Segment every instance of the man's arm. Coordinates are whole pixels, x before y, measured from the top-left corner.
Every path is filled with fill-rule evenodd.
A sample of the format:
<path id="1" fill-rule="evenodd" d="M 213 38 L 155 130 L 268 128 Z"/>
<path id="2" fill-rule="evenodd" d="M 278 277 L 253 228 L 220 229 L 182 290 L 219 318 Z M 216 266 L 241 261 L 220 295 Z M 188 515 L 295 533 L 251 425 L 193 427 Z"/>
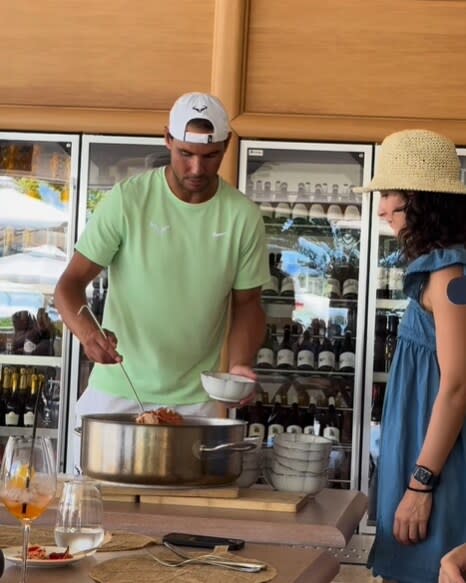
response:
<path id="1" fill-rule="evenodd" d="M 77 336 L 83 346 L 85 353 L 92 362 L 111 363 L 120 362 L 121 358 L 116 349 L 116 338 L 110 331 L 105 339 L 86 309 L 79 312 L 81 307 L 88 304 L 85 291 L 87 286 L 101 271 L 102 267 L 91 261 L 78 252 L 75 252 L 70 262 L 57 283 L 54 296 L 55 305 L 64 322 L 73 334 Z"/>
<path id="2" fill-rule="evenodd" d="M 263 342 L 265 335 L 265 330 L 266 316 L 261 304 L 261 287 L 248 290 L 232 290 L 231 313 L 231 324 L 228 338 L 229 358 L 229 370 L 238 374 L 244 374 L 252 378 L 255 378 L 252 368 L 256 354 Z"/>

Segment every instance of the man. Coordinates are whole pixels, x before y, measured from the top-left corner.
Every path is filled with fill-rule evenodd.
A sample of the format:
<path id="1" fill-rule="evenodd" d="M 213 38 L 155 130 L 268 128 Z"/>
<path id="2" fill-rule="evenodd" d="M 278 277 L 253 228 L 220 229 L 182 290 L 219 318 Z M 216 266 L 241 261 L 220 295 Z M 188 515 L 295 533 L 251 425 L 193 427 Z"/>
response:
<path id="1" fill-rule="evenodd" d="M 165 133 L 166 146 L 170 152 L 170 165 L 134 177 L 116 185 L 99 205 L 76 245 L 75 253 L 55 289 L 55 303 L 65 323 L 79 339 L 88 358 L 96 363 L 89 379 L 89 385 L 77 404 L 77 415 L 107 412 L 118 413 L 138 411 L 134 396 L 119 364 L 123 360 L 125 369 L 146 409 L 162 406 L 173 408 L 183 415 L 216 415 L 218 410 L 199 383 L 202 370 L 218 370 L 230 302 L 231 315 L 228 339 L 230 372 L 255 378 L 251 365 L 265 334 L 265 318 L 260 299 L 261 287 L 269 278 L 265 233 L 260 213 L 256 205 L 217 175 L 231 136 L 227 115 L 220 101 L 210 94 L 190 93 L 180 97 L 173 106 Z M 103 319 L 106 336 L 102 334 L 86 308 L 86 287 L 103 268 L 108 268 L 109 285 Z"/>

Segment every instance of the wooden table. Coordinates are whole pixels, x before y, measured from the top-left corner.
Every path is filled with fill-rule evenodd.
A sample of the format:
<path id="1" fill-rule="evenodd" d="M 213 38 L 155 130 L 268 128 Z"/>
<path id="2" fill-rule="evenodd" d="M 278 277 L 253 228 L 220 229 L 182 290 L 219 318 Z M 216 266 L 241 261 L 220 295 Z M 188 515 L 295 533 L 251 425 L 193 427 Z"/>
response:
<path id="1" fill-rule="evenodd" d="M 330 583 L 338 573 L 339 567 L 338 560 L 326 552 L 309 549 L 296 549 L 283 546 L 247 544 L 242 551 L 236 551 L 235 554 L 264 561 L 274 566 L 279 572 L 271 583 Z M 58 568 L 28 568 L 27 579 L 28 583 L 89 583 L 93 581 L 88 575 L 89 570 L 99 561 L 103 561 L 113 557 L 134 556 L 145 551 L 132 551 L 128 552 L 98 553 L 73 565 Z M 0 582 L 4 583 L 18 583 L 20 568 L 6 562 L 6 570 Z M 220 578 L 222 572 L 218 570 Z"/>
<path id="2" fill-rule="evenodd" d="M 164 504 L 148 504 L 129 502 L 104 501 L 105 517 L 105 528 L 109 530 L 126 530 L 158 537 L 173 531 L 241 538 L 248 542 L 240 554 L 261 559 L 274 565 L 280 572 L 274 583 L 329 583 L 339 571 L 338 561 L 329 553 L 311 548 L 312 546 L 341 548 L 345 547 L 366 510 L 367 502 L 366 496 L 356 491 L 325 489 L 296 513 L 222 509 Z M 90 581 L 86 573 L 95 561 L 123 555 L 121 553 L 99 553 L 65 569 L 30 569 L 29 583 L 45 583 L 64 580 L 65 572 L 67 583 L 82 583 Z M 56 510 L 51 508 L 34 524 L 54 527 Z M 19 569 L 9 567 L 0 583 L 16 583 Z M 3 507 L 0 511 L 0 524 L 19 524 Z"/>

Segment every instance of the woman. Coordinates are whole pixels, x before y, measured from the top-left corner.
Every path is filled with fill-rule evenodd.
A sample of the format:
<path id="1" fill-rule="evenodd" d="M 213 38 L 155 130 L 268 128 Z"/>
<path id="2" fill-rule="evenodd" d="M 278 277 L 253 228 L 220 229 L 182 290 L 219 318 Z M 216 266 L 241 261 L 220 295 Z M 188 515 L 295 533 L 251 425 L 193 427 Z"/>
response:
<path id="1" fill-rule="evenodd" d="M 402 583 L 437 583 L 440 559 L 448 550 L 466 541 L 466 420 L 466 307 L 453 305 L 447 298 L 446 289 L 451 280 L 463 275 L 466 271 L 466 188 L 460 181 L 460 163 L 453 143 L 441 135 L 425 130 L 406 130 L 388 136 L 382 144 L 376 175 L 370 183 L 359 191 L 381 191 L 379 216 L 391 225 L 407 263 L 404 290 L 410 301 L 399 328 L 397 349 L 391 366 L 383 412 L 378 483 L 376 538 L 369 558 L 374 574 Z"/>

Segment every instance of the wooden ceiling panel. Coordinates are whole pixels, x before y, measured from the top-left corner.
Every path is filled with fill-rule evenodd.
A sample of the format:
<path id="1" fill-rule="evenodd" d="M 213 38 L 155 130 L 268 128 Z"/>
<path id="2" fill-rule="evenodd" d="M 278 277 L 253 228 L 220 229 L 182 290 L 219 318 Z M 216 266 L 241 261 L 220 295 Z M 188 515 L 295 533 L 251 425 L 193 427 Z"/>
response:
<path id="1" fill-rule="evenodd" d="M 267 113 L 344 116 L 368 116 L 408 118 L 466 118 L 466 2 L 461 0 L 330 0 L 287 0 L 251 0 L 245 88 L 245 113 Z"/>
<path id="2" fill-rule="evenodd" d="M 2 0 L 2 33 L 0 37 L 0 105 L 86 107 L 94 108 L 169 109 L 174 99 L 183 92 L 194 90 L 208 90 L 210 86 L 212 55 L 212 43 L 215 0 L 165 2 L 141 0 L 114 0 L 105 3 L 94 0 Z"/>

